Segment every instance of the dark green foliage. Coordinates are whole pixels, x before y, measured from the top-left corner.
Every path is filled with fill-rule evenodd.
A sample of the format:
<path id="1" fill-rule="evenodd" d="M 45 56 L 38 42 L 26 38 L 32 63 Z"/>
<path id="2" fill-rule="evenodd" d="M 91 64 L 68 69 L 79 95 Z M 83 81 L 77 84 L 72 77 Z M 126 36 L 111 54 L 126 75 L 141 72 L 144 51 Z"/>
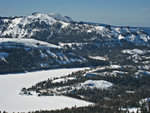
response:
<path id="1" fill-rule="evenodd" d="M 28 89 L 30 92 L 30 90 L 33 91 L 37 90 L 39 91 L 42 89 L 52 89 L 56 87 L 71 86 L 75 84 L 82 83 L 89 79 L 92 80 L 105 80 L 113 83 L 115 85 L 111 88 L 106 90 L 104 89 L 98 89 L 94 88 L 94 89 L 89 88 L 85 89 L 83 88 L 78 90 L 76 89 L 72 91 L 68 91 L 65 93 L 61 93 L 64 95 L 76 98 L 81 99 L 92 102 L 96 103 L 96 106 L 91 106 L 96 110 L 94 111 L 90 111 L 91 109 L 91 107 L 83 107 L 74 109 L 75 108 L 69 109 L 68 108 L 69 111 L 65 112 L 73 113 L 75 112 L 80 113 L 79 109 L 82 109 L 83 113 L 85 112 L 84 109 L 87 109 L 87 112 L 96 113 L 100 111 L 98 110 L 107 110 L 103 113 L 108 112 L 109 112 L 110 108 L 111 108 L 112 111 L 117 113 L 120 107 L 122 108 L 135 107 L 137 108 L 142 107 L 143 113 L 144 113 L 145 108 L 139 104 L 139 101 L 142 99 L 150 97 L 150 76 L 147 76 L 137 77 L 129 75 L 119 76 L 104 76 L 96 75 L 92 77 L 88 77 L 80 76 L 86 73 L 86 71 L 78 71 L 78 72 L 68 75 L 68 77 L 76 77 L 76 79 L 74 80 L 69 80 L 68 82 L 52 83 L 52 80 L 48 79 L 47 81 L 40 82 Z M 64 112 L 64 110 L 58 110 L 54 111 L 38 111 L 41 112 L 48 112 L 53 113 L 58 112 Z M 107 69 L 107 72 L 112 71 Z M 99 109 L 97 109 L 97 106 L 99 106 Z M 126 111 L 121 111 L 122 113 Z M 130 73 L 130 70 L 127 71 Z M 54 80 L 57 79 L 56 77 Z M 70 90 L 69 87 L 68 90 Z M 39 92 L 38 92 L 39 94 L 41 93 Z M 44 94 L 47 95 L 47 93 Z"/>
<path id="2" fill-rule="evenodd" d="M 120 113 L 120 112 L 117 108 L 113 108 L 105 107 L 100 105 L 96 105 L 96 106 L 83 107 L 75 108 L 77 107 L 70 108 L 72 109 L 66 108 L 62 110 L 57 110 L 53 111 L 55 110 L 49 111 L 42 111 L 28 112 L 31 113 L 113 113 L 111 112 L 116 113 Z"/>

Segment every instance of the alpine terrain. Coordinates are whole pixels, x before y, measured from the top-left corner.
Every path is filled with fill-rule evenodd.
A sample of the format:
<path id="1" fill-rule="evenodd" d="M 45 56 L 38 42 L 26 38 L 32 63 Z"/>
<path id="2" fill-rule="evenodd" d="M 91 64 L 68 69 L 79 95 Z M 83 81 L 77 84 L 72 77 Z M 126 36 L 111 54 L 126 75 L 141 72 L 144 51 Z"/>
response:
<path id="1" fill-rule="evenodd" d="M 30 86 L 25 86 L 20 89 L 18 95 L 25 96 L 35 96 L 39 97 L 52 96 L 58 96 L 62 95 L 71 97 L 91 102 L 93 104 L 89 106 L 77 108 L 75 107 L 71 109 L 67 108 L 63 110 L 49 111 L 35 111 L 35 113 L 86 113 L 96 113 L 100 112 L 105 113 L 110 113 L 110 111 L 114 113 L 127 112 L 143 112 L 141 113 L 149 112 L 150 96 L 150 31 L 150 27 L 116 26 L 90 22 L 76 21 L 69 17 L 54 13 L 49 14 L 33 13 L 32 15 L 26 16 L 0 17 L 0 74 L 11 73 L 26 72 L 31 71 L 47 69 L 82 67 L 90 67 L 88 68 L 59 77 L 51 78 L 37 82 Z"/>

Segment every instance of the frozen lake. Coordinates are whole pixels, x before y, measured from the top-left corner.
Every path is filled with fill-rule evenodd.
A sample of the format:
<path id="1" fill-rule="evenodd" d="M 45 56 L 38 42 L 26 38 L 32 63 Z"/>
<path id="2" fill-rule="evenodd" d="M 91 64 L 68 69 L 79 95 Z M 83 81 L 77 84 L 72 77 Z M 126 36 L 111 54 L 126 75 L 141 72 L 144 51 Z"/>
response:
<path id="1" fill-rule="evenodd" d="M 11 112 L 25 112 L 39 110 L 50 110 L 59 109 L 67 107 L 72 107 L 76 105 L 77 107 L 82 106 L 86 106 L 90 104 L 91 103 L 80 100 L 67 97 L 63 96 L 48 96 L 44 97 L 30 96 L 23 96 L 19 95 L 20 90 L 24 87 L 29 87 L 40 81 L 46 80 L 49 78 L 58 77 L 66 75 L 79 70 L 83 70 L 85 68 L 73 68 L 69 69 L 62 69 L 48 70 L 32 72 L 15 74 L 10 74 L 0 75 L 0 111 L 4 111 L 4 110 L 10 113 Z"/>

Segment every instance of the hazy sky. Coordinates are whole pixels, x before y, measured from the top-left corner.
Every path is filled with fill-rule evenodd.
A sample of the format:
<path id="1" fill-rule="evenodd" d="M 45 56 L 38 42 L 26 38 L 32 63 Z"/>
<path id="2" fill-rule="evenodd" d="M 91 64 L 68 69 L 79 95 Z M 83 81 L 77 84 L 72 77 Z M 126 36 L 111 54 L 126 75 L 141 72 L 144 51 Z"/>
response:
<path id="1" fill-rule="evenodd" d="M 0 16 L 16 16 L 21 15 L 23 16 L 32 14 L 33 12 L 50 13 L 54 12 L 55 13 L 59 13 L 63 15 L 69 16 L 75 20 L 80 21 L 78 20 L 85 21 L 101 23 L 116 25 L 120 25 L 141 26 L 146 26 L 150 27 L 150 0 L 0 0 Z"/>

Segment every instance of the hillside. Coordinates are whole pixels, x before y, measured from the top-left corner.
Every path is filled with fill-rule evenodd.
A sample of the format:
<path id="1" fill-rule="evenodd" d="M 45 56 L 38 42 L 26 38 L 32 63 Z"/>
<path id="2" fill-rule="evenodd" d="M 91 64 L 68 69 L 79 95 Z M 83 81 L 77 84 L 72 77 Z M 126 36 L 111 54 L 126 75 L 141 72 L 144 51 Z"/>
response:
<path id="1" fill-rule="evenodd" d="M 0 20 L 0 37 L 4 37 L 9 38 L 7 37 L 14 38 L 32 38 L 58 44 L 58 42 L 69 43 L 77 42 L 80 43 L 96 42 L 98 43 L 107 41 L 108 42 L 114 41 L 114 43 L 120 44 L 119 42 L 123 40 L 129 42 L 136 44 L 149 44 L 150 37 L 148 35 L 147 31 L 145 32 L 142 28 L 130 27 L 120 27 L 102 24 L 97 24 L 85 22 L 78 22 L 74 21 L 69 17 L 58 14 L 52 13 L 53 14 L 48 14 L 32 13 L 34 14 L 25 17 L 19 16 L 21 17 L 1 17 Z"/>
<path id="2" fill-rule="evenodd" d="M 40 41 L 33 39 L 22 39 L 4 38 L 0 38 L 0 62 L 1 66 L 0 69 L 0 73 L 12 73 L 30 71 L 44 69 L 53 68 L 64 67 L 68 67 L 70 64 L 70 67 L 73 67 L 73 63 L 74 64 L 78 63 L 78 66 L 87 62 L 82 56 L 73 54 L 73 53 L 63 49 L 62 47 L 54 45 L 46 42 Z"/>
<path id="3" fill-rule="evenodd" d="M 143 28 L 131 27 L 120 27 L 102 24 L 91 23 L 87 22 L 77 22 L 67 16 L 63 16 L 59 14 L 51 13 L 53 14 L 46 14 L 34 13 L 28 16 L 8 17 L 0 17 L 0 52 L 0 65 L 2 65 L 0 69 L 2 73 L 17 72 L 30 71 L 44 69 L 64 67 L 74 67 L 93 66 L 97 66 L 108 65 L 111 63 L 121 64 L 126 63 L 122 60 L 115 60 L 114 57 L 114 53 L 121 59 L 121 58 L 125 60 L 126 55 L 121 52 L 125 49 L 135 49 L 133 48 L 141 49 L 145 51 L 149 50 L 150 41 L 150 37 L 147 32 Z M 96 57 L 101 58 L 103 59 L 95 59 Z M 131 58 L 127 60 L 132 60 Z"/>
<path id="4" fill-rule="evenodd" d="M 72 67 L 89 67 L 91 68 L 69 74 L 63 75 L 61 74 L 53 78 L 46 76 L 46 79 L 43 79 L 36 81 L 28 86 L 21 86 L 18 93 L 19 96 L 28 96 L 40 98 L 50 96 L 54 97 L 63 96 L 67 96 L 95 103 L 95 105 L 77 109 L 72 107 L 72 110 L 89 109 L 93 110 L 95 107 L 98 113 L 100 109 L 109 112 L 111 110 L 119 113 L 120 111 L 136 109 L 136 111 L 140 110 L 145 110 L 145 107 L 148 102 L 143 100 L 150 98 L 150 81 L 150 39 L 149 28 L 126 26 L 116 26 L 89 22 L 75 21 L 71 18 L 67 16 L 63 16 L 55 13 L 49 14 L 33 13 L 32 15 L 26 16 L 0 17 L 0 74 L 5 73 L 12 73 L 33 71 L 37 70 Z M 58 112 L 56 111 L 44 111 L 47 112 Z M 41 79 L 42 75 L 40 75 Z"/>

